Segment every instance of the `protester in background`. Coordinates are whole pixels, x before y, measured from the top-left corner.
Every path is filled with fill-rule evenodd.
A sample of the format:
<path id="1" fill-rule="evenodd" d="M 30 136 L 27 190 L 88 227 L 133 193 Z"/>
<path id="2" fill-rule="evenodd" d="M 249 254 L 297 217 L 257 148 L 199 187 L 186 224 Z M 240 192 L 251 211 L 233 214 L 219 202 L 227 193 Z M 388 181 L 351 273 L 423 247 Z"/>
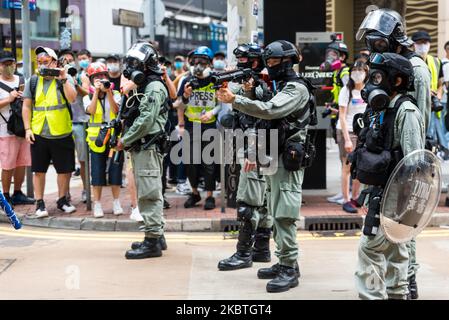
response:
<path id="1" fill-rule="evenodd" d="M 24 79 L 14 74 L 16 67 L 15 59 L 12 53 L 8 51 L 0 51 L 0 160 L 2 188 L 6 200 L 12 205 L 27 205 L 34 204 L 35 200 L 24 195 L 21 189 L 25 176 L 26 167 L 31 165 L 31 156 L 29 143 L 24 139 L 8 132 L 7 125 L 11 115 L 11 104 L 22 105 L 23 85 Z M 14 177 L 14 194 L 10 196 L 11 183 Z M 19 87 L 22 82 L 22 88 Z"/>
<path id="2" fill-rule="evenodd" d="M 352 180 L 352 199 L 350 195 L 350 166 L 348 163 L 348 154 L 352 152 L 357 145 L 357 136 L 353 130 L 353 121 L 356 114 L 364 113 L 367 105 L 361 97 L 361 91 L 364 87 L 364 83 L 368 76 L 368 66 L 362 61 L 356 61 L 354 65 L 350 70 L 350 78 L 347 85 L 340 90 L 339 99 L 339 119 L 337 125 L 337 138 L 342 166 L 342 172 L 341 185 L 344 202 L 342 206 L 343 210 L 349 213 L 358 213 L 357 209 L 358 205 L 357 201 L 360 189 L 360 183 L 356 180 Z"/>
<path id="3" fill-rule="evenodd" d="M 73 135 L 75 143 L 75 149 L 77 158 L 80 165 L 79 174 L 82 180 L 83 186 L 81 197 L 83 203 L 86 203 L 87 199 L 85 165 L 87 158 L 86 134 L 85 129 L 86 124 L 89 118 L 86 114 L 83 103 L 83 98 L 86 94 L 79 81 L 79 77 L 78 72 L 73 76 L 70 75 L 73 79 L 77 93 L 76 100 L 71 105 L 73 115 L 72 120 Z M 76 69 L 77 67 L 75 55 L 72 51 L 67 50 L 60 52 L 59 56 L 62 66 L 67 66 Z M 68 196 L 70 199 L 70 193 L 69 191 Z M 68 186 L 69 190 L 70 190 L 70 186 Z"/>
<path id="4" fill-rule="evenodd" d="M 213 70 L 216 72 L 224 72 L 227 65 L 226 62 L 226 56 L 224 52 L 219 52 L 221 51 L 214 53 L 213 64 Z"/>
<path id="5" fill-rule="evenodd" d="M 108 71 L 109 75 L 109 79 L 114 85 L 113 90 L 120 90 L 121 86 L 122 72 L 121 60 L 119 56 L 115 54 L 110 54 L 106 59 L 106 64 Z"/>

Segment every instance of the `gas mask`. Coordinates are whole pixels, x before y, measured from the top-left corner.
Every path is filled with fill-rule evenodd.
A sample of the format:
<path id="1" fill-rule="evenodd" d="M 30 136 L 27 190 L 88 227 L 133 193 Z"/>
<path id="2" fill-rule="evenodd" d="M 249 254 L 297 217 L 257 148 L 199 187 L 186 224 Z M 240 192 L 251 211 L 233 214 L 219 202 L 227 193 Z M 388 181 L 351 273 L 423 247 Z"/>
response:
<path id="1" fill-rule="evenodd" d="M 138 86 L 142 85 L 145 81 L 146 78 L 144 73 L 142 71 L 127 67 L 124 71 L 123 73 L 124 77 L 130 80 L 136 84 Z"/>
<path id="2" fill-rule="evenodd" d="M 195 66 L 191 66 L 190 69 L 191 73 L 196 77 L 201 78 L 206 78 L 210 76 L 211 72 L 211 68 L 208 66 L 201 64 L 196 64 Z"/>
<path id="3" fill-rule="evenodd" d="M 361 95 L 364 101 L 375 111 L 381 111 L 387 108 L 391 101 L 390 97 L 392 93 L 392 87 L 391 81 L 389 75 L 385 71 L 378 69 L 371 69 L 369 76 L 369 80 L 364 89 L 362 90 Z"/>
<path id="4" fill-rule="evenodd" d="M 322 71 L 333 71 L 338 70 L 342 68 L 342 62 L 339 58 L 339 54 L 333 50 L 328 50 L 326 53 L 326 61 L 321 64 L 320 69 Z"/>

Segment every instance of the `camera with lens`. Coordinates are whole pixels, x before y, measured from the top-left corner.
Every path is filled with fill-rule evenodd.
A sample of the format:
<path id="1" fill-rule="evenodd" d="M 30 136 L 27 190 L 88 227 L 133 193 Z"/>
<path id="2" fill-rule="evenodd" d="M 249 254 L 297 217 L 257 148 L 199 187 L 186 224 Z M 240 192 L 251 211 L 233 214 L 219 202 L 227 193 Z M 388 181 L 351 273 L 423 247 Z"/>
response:
<path id="1" fill-rule="evenodd" d="M 109 80 L 103 79 L 99 81 L 103 84 L 103 85 L 105 89 L 110 89 L 111 85 L 111 82 Z"/>
<path id="2" fill-rule="evenodd" d="M 65 67 L 67 68 L 67 72 L 70 76 L 74 77 L 76 76 L 78 71 L 77 70 L 76 68 L 72 66 L 67 66 L 69 67 Z"/>
<path id="3" fill-rule="evenodd" d="M 51 68 L 43 67 L 39 69 L 39 74 L 44 77 L 56 77 L 60 76 L 61 69 L 57 68 Z"/>
<path id="4" fill-rule="evenodd" d="M 441 102 L 436 95 L 431 97 L 432 103 L 432 111 L 435 112 L 439 112 L 443 110 L 444 108 Z"/>
<path id="5" fill-rule="evenodd" d="M 198 78 L 194 77 L 193 77 L 188 84 L 188 86 L 192 87 L 192 90 L 196 90 L 201 88 Z"/>

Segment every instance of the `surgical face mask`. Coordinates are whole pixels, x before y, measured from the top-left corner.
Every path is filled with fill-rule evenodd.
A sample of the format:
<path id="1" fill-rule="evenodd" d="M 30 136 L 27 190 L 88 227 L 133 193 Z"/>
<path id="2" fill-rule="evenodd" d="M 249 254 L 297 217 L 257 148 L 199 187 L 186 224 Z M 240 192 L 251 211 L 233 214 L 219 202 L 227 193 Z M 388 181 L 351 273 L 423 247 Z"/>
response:
<path id="1" fill-rule="evenodd" d="M 224 70 L 226 66 L 226 64 L 224 60 L 215 60 L 213 64 L 214 68 L 214 69 L 219 70 Z"/>
<path id="2" fill-rule="evenodd" d="M 14 65 L 8 65 L 10 66 L 5 66 L 1 69 L 3 70 L 2 73 L 3 73 L 7 76 L 10 76 L 14 74 L 15 69 Z"/>
<path id="3" fill-rule="evenodd" d="M 169 75 L 169 78 L 172 74 L 172 69 L 171 68 L 167 68 L 166 71 L 168 77 Z"/>
<path id="4" fill-rule="evenodd" d="M 370 71 L 369 80 L 364 89 L 362 90 L 361 95 L 364 101 L 375 111 L 381 111 L 387 108 L 391 100 L 390 96 L 392 95 L 392 87 L 388 78 L 388 76 L 383 70 L 374 69 Z"/>
<path id="5" fill-rule="evenodd" d="M 79 64 L 82 69 L 87 69 L 90 63 L 89 60 L 85 59 L 86 60 L 81 60 L 80 59 Z"/>
<path id="6" fill-rule="evenodd" d="M 174 65 L 175 67 L 175 69 L 179 70 L 183 68 L 184 66 L 184 62 L 180 61 L 175 61 Z"/>
<path id="7" fill-rule="evenodd" d="M 109 63 L 111 64 L 107 64 L 107 67 L 109 71 L 113 73 L 116 73 L 120 72 L 120 65 L 116 63 Z"/>
<path id="8" fill-rule="evenodd" d="M 25 73 L 24 72 L 24 71 L 23 67 L 19 67 L 18 69 L 17 67 L 17 72 L 21 74 Z"/>
<path id="9" fill-rule="evenodd" d="M 430 50 L 430 43 L 425 43 L 423 44 L 416 44 L 414 45 L 415 49 L 415 52 L 419 55 L 427 55 Z"/>
<path id="10" fill-rule="evenodd" d="M 355 83 L 359 84 L 364 82 L 366 75 L 367 74 L 363 71 L 352 71 L 351 74 L 351 78 Z"/>

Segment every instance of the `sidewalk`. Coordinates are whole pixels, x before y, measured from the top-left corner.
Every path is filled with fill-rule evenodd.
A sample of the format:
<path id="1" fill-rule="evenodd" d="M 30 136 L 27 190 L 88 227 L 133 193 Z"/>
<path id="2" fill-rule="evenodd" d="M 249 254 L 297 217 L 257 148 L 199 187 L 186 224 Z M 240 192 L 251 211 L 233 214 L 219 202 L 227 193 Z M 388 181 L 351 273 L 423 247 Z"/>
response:
<path id="1" fill-rule="evenodd" d="M 121 189 L 120 201 L 125 212 L 122 216 L 117 217 L 112 214 L 112 196 L 109 188 L 104 188 L 102 201 L 105 217 L 100 219 L 93 218 L 92 212 L 87 212 L 86 205 L 81 202 L 81 182 L 79 178 L 74 178 L 71 189 L 72 203 L 78 210 L 72 214 L 63 214 L 56 207 L 57 194 L 55 188 L 49 188 L 52 192 L 45 196 L 46 205 L 50 215 L 50 218 L 38 219 L 34 218 L 35 206 L 19 206 L 15 208 L 24 225 L 80 230 L 120 231 L 138 231 L 140 224 L 129 219 L 131 202 L 127 189 Z M 303 190 L 303 203 L 300 214 L 299 229 L 312 231 L 319 230 L 334 230 L 357 229 L 361 227 L 363 222 L 363 215 L 360 209 L 358 214 L 348 214 L 342 210 L 341 206 L 327 202 L 326 198 L 339 192 L 340 176 L 338 150 L 335 144 L 329 140 L 328 146 L 327 177 L 327 190 Z M 164 210 L 167 231 L 211 231 L 218 232 L 235 230 L 237 226 L 235 209 L 227 208 L 225 213 L 221 213 L 221 201 L 219 192 L 215 193 L 217 209 L 209 211 L 203 210 L 205 195 L 197 207 L 186 210 L 183 206 L 186 196 L 178 195 L 172 190 L 167 190 L 166 196 L 172 208 Z M 440 204 L 431 222 L 431 226 L 449 225 L 449 208 L 443 206 L 447 194 L 442 194 Z M 443 168 L 443 172 L 446 178 L 449 172 L 449 168 Z M 0 215 L 0 222 L 8 222 L 4 215 Z"/>

